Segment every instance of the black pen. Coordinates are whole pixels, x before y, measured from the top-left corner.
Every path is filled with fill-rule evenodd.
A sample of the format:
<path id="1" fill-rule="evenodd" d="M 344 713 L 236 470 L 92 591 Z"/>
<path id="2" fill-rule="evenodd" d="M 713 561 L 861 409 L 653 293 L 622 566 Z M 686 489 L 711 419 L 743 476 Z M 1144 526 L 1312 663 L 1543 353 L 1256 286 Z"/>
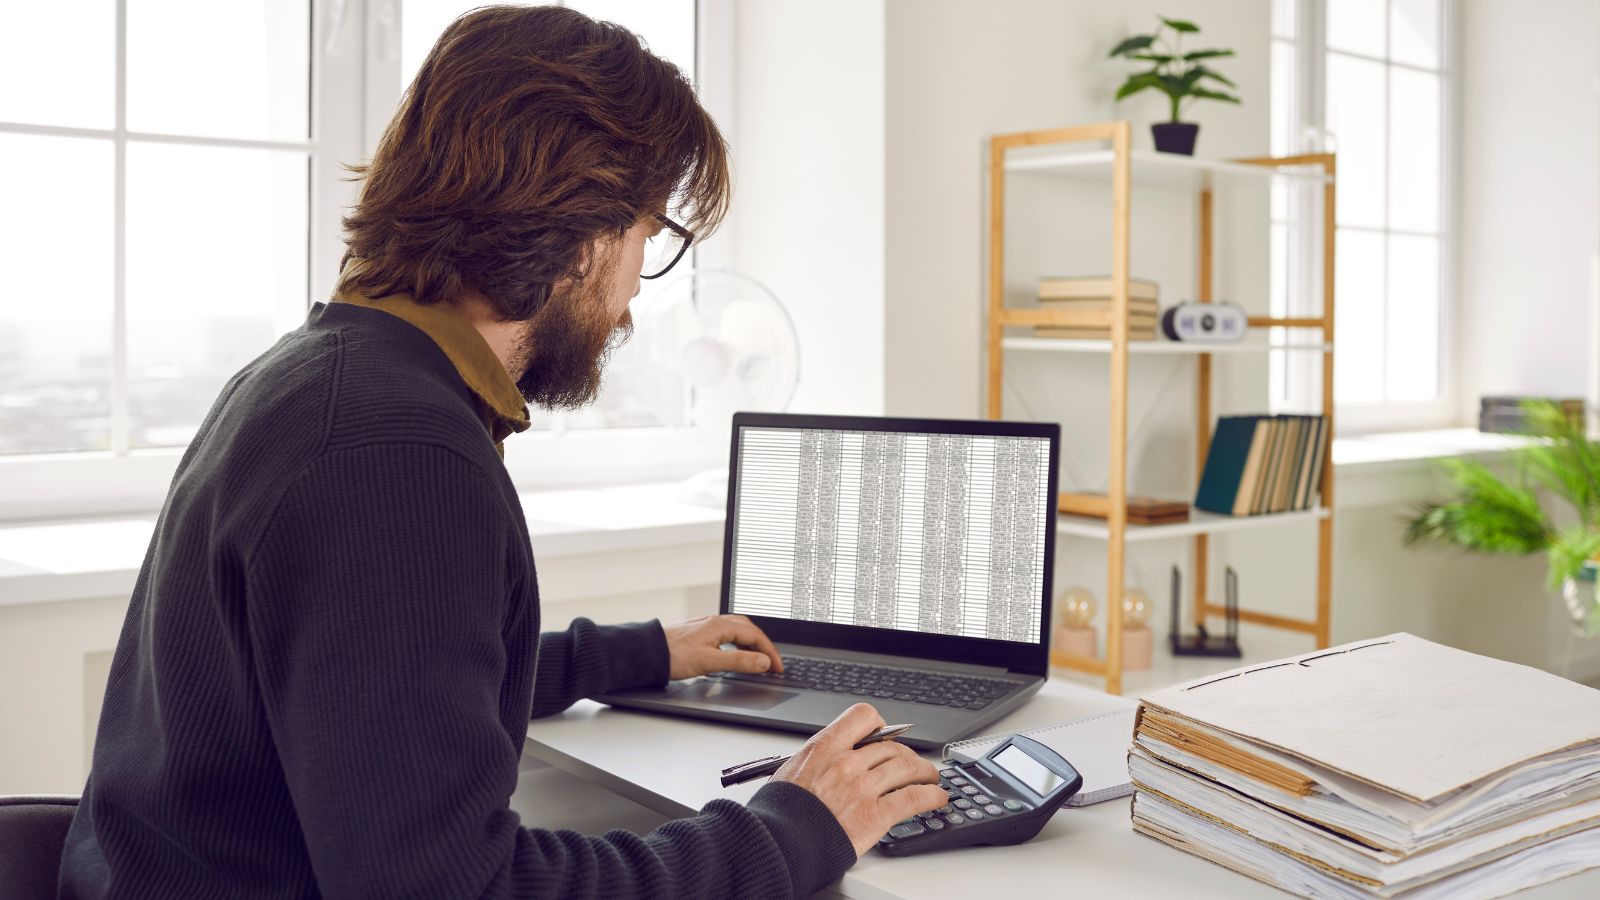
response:
<path id="1" fill-rule="evenodd" d="M 753 779 L 773 775 L 791 756 L 786 755 L 767 757 L 724 769 L 721 774 L 721 783 L 723 787 L 730 787 Z M 880 741 L 893 739 L 915 727 L 911 724 L 885 725 L 853 745 L 855 749 Z"/>

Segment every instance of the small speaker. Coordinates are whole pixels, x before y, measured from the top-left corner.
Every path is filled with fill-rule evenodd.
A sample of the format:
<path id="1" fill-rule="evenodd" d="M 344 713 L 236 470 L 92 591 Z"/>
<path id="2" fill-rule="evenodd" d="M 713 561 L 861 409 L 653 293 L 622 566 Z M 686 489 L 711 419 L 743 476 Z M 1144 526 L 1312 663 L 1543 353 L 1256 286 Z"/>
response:
<path id="1" fill-rule="evenodd" d="M 1164 311 L 1160 320 L 1163 333 L 1169 340 L 1202 343 L 1233 343 L 1243 340 L 1248 330 L 1248 315 L 1242 307 L 1230 302 L 1214 302 L 1206 303 L 1184 302 Z"/>

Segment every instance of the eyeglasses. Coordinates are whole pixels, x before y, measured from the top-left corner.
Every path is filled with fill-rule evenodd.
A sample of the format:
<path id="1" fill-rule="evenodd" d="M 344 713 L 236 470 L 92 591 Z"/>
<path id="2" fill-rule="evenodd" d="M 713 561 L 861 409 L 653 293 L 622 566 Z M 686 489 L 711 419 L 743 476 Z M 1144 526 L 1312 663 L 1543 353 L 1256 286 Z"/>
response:
<path id="1" fill-rule="evenodd" d="M 658 278 L 664 275 L 680 260 L 694 240 L 692 232 L 663 215 L 653 214 L 664 228 L 646 240 L 643 266 L 640 277 L 646 279 Z"/>

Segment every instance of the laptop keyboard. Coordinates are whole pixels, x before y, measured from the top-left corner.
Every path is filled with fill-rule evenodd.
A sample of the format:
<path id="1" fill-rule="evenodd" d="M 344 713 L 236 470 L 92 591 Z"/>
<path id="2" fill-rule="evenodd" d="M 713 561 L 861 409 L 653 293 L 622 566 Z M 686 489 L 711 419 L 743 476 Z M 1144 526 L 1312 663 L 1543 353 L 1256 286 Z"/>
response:
<path id="1" fill-rule="evenodd" d="M 857 696 L 870 699 L 892 699 L 947 707 L 977 710 L 984 709 L 1017 686 L 1014 682 L 991 678 L 957 675 L 881 666 L 827 659 L 785 655 L 783 659 L 785 671 L 781 673 L 753 673 L 725 672 L 711 675 L 726 680 L 744 681 L 774 686 L 809 689 Z"/>

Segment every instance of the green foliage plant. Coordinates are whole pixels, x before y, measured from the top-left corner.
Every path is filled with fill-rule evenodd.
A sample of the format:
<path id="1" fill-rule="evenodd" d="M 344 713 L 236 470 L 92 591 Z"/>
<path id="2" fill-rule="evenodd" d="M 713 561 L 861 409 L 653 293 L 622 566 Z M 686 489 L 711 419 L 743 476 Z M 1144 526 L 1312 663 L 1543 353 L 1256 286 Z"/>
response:
<path id="1" fill-rule="evenodd" d="M 1240 99 L 1215 85 L 1236 89 L 1234 82 L 1206 65 L 1207 61 L 1234 56 L 1232 49 L 1207 49 L 1182 51 L 1183 35 L 1199 33 L 1199 28 L 1190 21 L 1160 17 L 1161 26 L 1153 34 L 1132 36 L 1119 43 L 1109 54 L 1109 58 L 1119 57 L 1153 64 L 1151 68 L 1130 75 L 1115 95 L 1117 101 L 1150 88 L 1166 94 L 1170 102 L 1171 122 L 1180 122 L 1180 107 L 1184 100 L 1205 99 L 1238 104 Z"/>
<path id="2" fill-rule="evenodd" d="M 1558 404 L 1547 401 L 1526 401 L 1527 433 L 1538 440 L 1511 452 L 1510 477 L 1504 478 L 1476 460 L 1454 459 L 1441 462 L 1452 484 L 1454 496 L 1447 500 L 1419 503 L 1406 524 L 1406 545 L 1433 544 L 1455 546 L 1472 552 L 1527 555 L 1543 551 L 1547 557 L 1549 587 L 1557 590 L 1567 578 L 1577 577 L 1587 560 L 1600 558 L 1600 443 L 1589 439 L 1581 418 L 1570 417 Z M 1541 486 L 1570 505 L 1577 514 L 1577 523 L 1560 529 L 1546 516 L 1536 492 Z"/>

